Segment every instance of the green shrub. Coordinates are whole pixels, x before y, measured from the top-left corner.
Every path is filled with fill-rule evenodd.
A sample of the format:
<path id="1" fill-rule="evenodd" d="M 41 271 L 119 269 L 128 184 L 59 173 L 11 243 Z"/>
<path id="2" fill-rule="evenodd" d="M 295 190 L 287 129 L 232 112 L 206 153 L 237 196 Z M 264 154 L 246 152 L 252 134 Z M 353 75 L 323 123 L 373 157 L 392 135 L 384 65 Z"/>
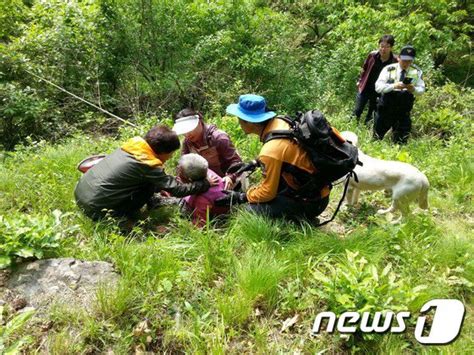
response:
<path id="1" fill-rule="evenodd" d="M 470 88 L 464 88 L 453 83 L 448 83 L 444 85 L 429 89 L 425 94 L 417 98 L 412 115 L 415 135 L 428 135 L 437 136 L 441 138 L 449 138 L 456 133 L 467 136 L 473 129 L 472 117 L 473 117 L 472 107 L 474 106 L 474 91 Z"/>
<path id="2" fill-rule="evenodd" d="M 8 83 L 4 84 L 0 83 L 0 98 L 2 98 L 0 105 L 0 116 L 2 116 L 0 123 L 0 146 L 7 150 L 12 150 L 19 142 L 25 142 L 27 137 L 35 139 L 47 136 L 54 136 L 60 132 L 56 124 L 58 120 L 59 113 L 59 109 L 55 109 L 51 101 L 42 98 L 38 95 L 37 90 L 29 86 L 22 88 L 16 83 Z"/>
<path id="3" fill-rule="evenodd" d="M 40 259 L 55 252 L 61 245 L 64 239 L 75 227 L 64 228 L 61 219 L 67 216 L 56 209 L 51 216 L 33 216 L 22 214 L 15 214 L 8 216 L 0 216 L 0 268 L 4 268 L 10 265 L 15 257 L 28 258 L 36 258 Z"/>
<path id="4" fill-rule="evenodd" d="M 364 312 L 369 311 L 391 310 L 395 312 L 409 309 L 410 304 L 415 300 L 419 292 L 428 286 L 422 285 L 412 288 L 405 280 L 400 278 L 392 269 L 392 263 L 386 264 L 382 270 L 359 255 L 359 252 L 352 252 L 346 249 L 346 256 L 338 260 L 337 264 L 332 263 L 326 258 L 313 267 L 313 276 L 315 280 L 322 283 L 315 288 L 315 293 L 327 303 L 327 308 L 338 314 L 348 311 Z"/>

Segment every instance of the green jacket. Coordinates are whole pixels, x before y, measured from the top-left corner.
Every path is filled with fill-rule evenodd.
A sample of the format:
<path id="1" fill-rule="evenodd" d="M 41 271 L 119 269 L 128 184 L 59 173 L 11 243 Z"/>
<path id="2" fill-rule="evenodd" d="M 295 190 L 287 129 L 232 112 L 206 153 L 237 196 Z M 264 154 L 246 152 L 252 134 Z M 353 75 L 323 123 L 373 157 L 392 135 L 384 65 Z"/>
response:
<path id="1" fill-rule="evenodd" d="M 209 184 L 207 180 L 186 184 L 179 183 L 175 177 L 166 174 L 161 166 L 153 167 L 141 162 L 133 155 L 125 152 L 122 148 L 118 148 L 89 170 L 81 177 L 75 189 L 75 198 L 78 205 L 87 212 L 101 212 L 104 208 L 118 211 L 127 209 L 129 204 L 136 198 L 142 198 L 143 194 L 157 192 L 164 190 L 177 197 L 181 197 L 207 191 Z M 142 205 L 147 201 L 143 201 Z"/>

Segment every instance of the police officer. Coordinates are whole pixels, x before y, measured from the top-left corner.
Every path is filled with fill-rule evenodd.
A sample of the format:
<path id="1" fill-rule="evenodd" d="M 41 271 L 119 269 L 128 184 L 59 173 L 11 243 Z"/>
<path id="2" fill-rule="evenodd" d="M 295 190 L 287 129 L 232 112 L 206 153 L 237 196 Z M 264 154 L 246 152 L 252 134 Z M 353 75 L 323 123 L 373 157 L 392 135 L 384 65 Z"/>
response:
<path id="1" fill-rule="evenodd" d="M 413 64 L 416 52 L 412 46 L 405 46 L 401 50 L 397 63 L 386 66 L 381 72 L 378 79 L 375 84 L 375 89 L 381 96 L 377 105 L 377 110 L 374 127 L 374 137 L 378 139 L 383 139 L 384 135 L 391 129 L 393 134 L 393 142 L 402 144 L 406 144 L 411 128 L 411 122 L 410 113 L 413 107 L 415 96 L 421 95 L 425 90 L 425 86 L 422 76 L 422 71 Z"/>

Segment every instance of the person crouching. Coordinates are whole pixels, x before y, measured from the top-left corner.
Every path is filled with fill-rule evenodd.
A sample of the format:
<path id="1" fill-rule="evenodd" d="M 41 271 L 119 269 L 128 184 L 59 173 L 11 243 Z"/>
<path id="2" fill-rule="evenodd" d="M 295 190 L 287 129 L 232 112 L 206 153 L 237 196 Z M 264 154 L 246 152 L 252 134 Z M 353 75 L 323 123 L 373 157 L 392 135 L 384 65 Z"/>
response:
<path id="1" fill-rule="evenodd" d="M 174 177 L 166 174 L 163 165 L 180 146 L 179 137 L 169 128 L 162 125 L 157 125 L 147 132 L 146 136 L 131 138 L 120 147 L 86 172 L 81 178 L 76 186 L 74 193 L 77 204 L 86 215 L 94 220 L 99 219 L 110 213 L 114 216 L 124 216 L 132 220 L 136 219 L 138 212 L 151 199 L 155 192 L 165 191 L 176 197 L 182 197 L 206 191 L 216 182 L 206 179 L 186 184 L 181 183 Z"/>
<path id="2" fill-rule="evenodd" d="M 194 224 L 201 227 L 205 225 L 208 218 L 212 219 L 229 212 L 229 206 L 215 206 L 214 201 L 227 195 L 223 192 L 225 185 L 225 180 L 215 172 L 208 168 L 208 163 L 206 159 L 199 155 L 194 153 L 190 153 L 182 156 L 179 161 L 178 166 L 178 176 L 184 184 L 202 180 L 207 178 L 217 180 L 217 185 L 212 187 L 204 193 L 200 193 L 185 197 L 184 200 L 186 210 L 190 212 L 192 220 Z"/>

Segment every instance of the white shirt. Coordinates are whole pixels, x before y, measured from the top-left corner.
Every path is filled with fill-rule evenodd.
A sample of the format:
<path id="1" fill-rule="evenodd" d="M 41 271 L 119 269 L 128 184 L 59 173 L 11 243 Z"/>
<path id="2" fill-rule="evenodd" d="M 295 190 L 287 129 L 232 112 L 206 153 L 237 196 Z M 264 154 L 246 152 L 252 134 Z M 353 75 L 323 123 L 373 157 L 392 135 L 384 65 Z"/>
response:
<path id="1" fill-rule="evenodd" d="M 400 76 L 403 69 L 401 68 L 399 63 L 394 63 L 383 68 L 375 84 L 375 91 L 382 94 L 387 93 L 394 91 L 405 91 L 408 89 L 394 89 L 395 83 L 400 82 Z M 412 78 L 412 84 L 414 85 L 415 89 L 413 93 L 416 96 L 421 95 L 425 90 L 425 84 L 422 78 L 422 71 L 414 66 L 410 65 L 406 72 L 406 77 Z M 395 68 L 391 70 L 391 68 Z"/>

